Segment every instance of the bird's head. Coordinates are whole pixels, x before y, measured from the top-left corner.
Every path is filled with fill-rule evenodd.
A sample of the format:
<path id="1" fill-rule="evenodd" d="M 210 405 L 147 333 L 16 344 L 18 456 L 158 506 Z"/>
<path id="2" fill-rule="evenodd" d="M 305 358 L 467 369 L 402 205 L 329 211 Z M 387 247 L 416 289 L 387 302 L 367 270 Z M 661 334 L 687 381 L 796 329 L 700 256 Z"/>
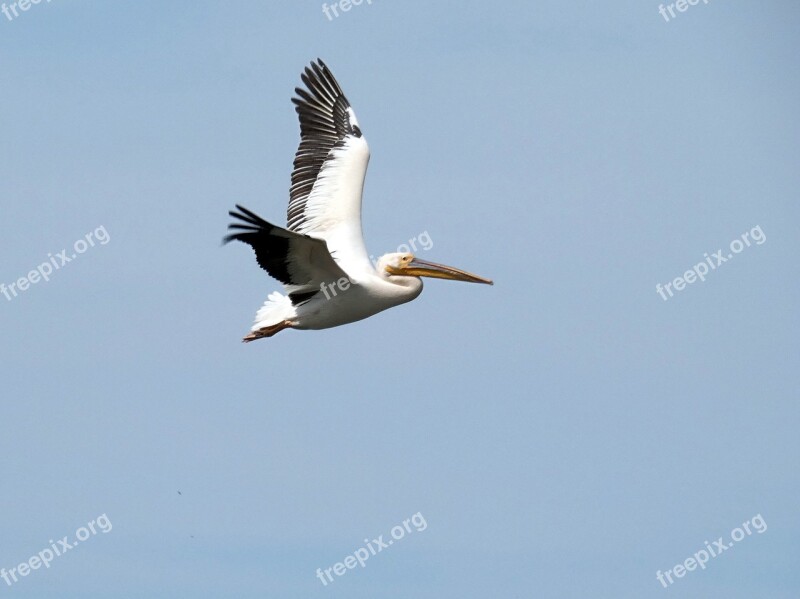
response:
<path id="1" fill-rule="evenodd" d="M 395 277 L 428 277 L 493 285 L 492 281 L 453 267 L 420 260 L 410 253 L 391 253 L 383 256 L 378 260 L 377 269 L 382 276 Z"/>

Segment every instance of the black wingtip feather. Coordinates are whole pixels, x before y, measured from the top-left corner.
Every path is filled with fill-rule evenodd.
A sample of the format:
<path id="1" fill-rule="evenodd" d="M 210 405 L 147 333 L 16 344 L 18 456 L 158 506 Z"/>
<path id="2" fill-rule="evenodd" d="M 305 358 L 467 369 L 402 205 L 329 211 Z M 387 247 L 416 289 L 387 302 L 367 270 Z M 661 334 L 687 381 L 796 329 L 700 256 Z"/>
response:
<path id="1" fill-rule="evenodd" d="M 251 239 L 247 237 L 258 233 L 263 230 L 269 231 L 273 226 L 251 211 L 241 205 L 237 204 L 235 206 L 236 210 L 231 210 L 227 213 L 231 217 L 243 222 L 233 222 L 228 225 L 228 229 L 237 230 L 238 232 L 229 234 L 223 238 L 222 244 L 224 245 L 235 240 L 250 243 Z"/>

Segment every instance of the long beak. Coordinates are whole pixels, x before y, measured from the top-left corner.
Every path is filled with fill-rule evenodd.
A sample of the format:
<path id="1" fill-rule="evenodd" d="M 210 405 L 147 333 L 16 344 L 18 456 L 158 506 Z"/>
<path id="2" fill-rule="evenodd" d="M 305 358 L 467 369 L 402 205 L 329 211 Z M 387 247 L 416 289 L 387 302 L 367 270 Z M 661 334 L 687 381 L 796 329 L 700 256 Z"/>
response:
<path id="1" fill-rule="evenodd" d="M 493 281 L 478 276 L 456 268 L 429 262 L 415 258 L 409 263 L 400 269 L 398 274 L 402 274 L 412 276 L 425 276 L 435 278 L 493 285 Z"/>

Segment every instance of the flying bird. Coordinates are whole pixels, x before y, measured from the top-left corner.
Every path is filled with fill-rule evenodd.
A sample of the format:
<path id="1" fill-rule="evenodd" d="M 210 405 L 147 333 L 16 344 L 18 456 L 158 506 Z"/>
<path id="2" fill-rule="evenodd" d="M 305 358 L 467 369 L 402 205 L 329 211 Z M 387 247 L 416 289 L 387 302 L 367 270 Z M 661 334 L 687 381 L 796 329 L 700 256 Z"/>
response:
<path id="1" fill-rule="evenodd" d="M 381 256 L 374 265 L 369 258 L 362 235 L 361 215 L 362 191 L 370 153 L 354 112 L 329 68 L 319 59 L 305 68 L 301 78 L 305 88 L 296 88 L 292 100 L 299 116 L 301 139 L 294 159 L 286 229 L 273 225 L 239 204 L 228 214 L 237 220 L 228 226 L 233 232 L 224 238 L 223 244 L 235 240 L 251 245 L 261 268 L 284 285 L 286 293 L 273 292 L 258 311 L 250 333 L 243 338 L 244 343 L 271 336 L 285 329 L 323 329 L 354 322 L 415 299 L 422 292 L 422 276 L 492 285 L 492 281 L 452 267 L 424 261 L 409 253 L 391 253 Z"/>

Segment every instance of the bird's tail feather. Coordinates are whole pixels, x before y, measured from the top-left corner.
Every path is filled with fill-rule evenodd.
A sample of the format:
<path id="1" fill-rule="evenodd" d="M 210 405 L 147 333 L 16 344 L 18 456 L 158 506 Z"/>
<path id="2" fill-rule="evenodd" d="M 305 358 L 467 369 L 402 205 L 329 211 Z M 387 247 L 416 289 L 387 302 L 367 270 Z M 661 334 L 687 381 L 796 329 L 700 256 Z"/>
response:
<path id="1" fill-rule="evenodd" d="M 266 327 L 271 327 L 286 321 L 292 321 L 296 316 L 296 310 L 289 297 L 277 292 L 272 292 L 268 297 L 264 304 L 257 312 L 254 324 L 251 328 L 253 332 L 258 331 Z"/>

